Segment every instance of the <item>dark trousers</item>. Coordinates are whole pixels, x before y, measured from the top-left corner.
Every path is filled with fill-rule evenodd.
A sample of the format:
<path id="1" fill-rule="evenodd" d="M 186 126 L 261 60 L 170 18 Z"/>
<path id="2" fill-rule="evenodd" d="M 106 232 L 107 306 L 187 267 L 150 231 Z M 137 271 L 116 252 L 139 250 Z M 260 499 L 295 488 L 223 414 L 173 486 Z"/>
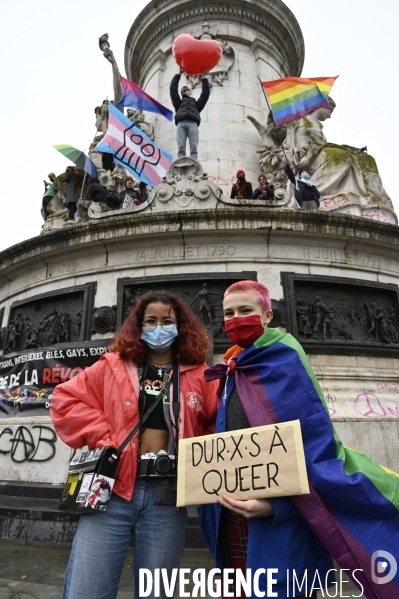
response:
<path id="1" fill-rule="evenodd" d="M 77 210 L 77 206 L 76 202 L 70 202 L 67 204 L 68 214 L 68 218 L 74 219 L 75 214 Z"/>
<path id="2" fill-rule="evenodd" d="M 47 211 L 47 209 L 48 205 L 53 198 L 55 196 L 44 196 L 43 199 L 42 206 L 43 204 L 43 210 L 45 215 L 45 219 L 46 221 L 49 215 L 49 214 Z"/>

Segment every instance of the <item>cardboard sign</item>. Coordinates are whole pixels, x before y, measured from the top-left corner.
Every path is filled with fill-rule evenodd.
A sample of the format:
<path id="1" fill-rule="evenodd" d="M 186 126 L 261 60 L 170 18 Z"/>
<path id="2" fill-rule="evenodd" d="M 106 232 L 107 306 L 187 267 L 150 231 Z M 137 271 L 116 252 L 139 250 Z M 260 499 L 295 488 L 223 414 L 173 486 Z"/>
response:
<path id="1" fill-rule="evenodd" d="M 180 440 L 179 444 L 177 507 L 200 504 L 215 503 L 218 497 L 225 495 L 241 500 L 308 494 L 309 490 L 300 424 L 299 420 L 282 423 Z"/>

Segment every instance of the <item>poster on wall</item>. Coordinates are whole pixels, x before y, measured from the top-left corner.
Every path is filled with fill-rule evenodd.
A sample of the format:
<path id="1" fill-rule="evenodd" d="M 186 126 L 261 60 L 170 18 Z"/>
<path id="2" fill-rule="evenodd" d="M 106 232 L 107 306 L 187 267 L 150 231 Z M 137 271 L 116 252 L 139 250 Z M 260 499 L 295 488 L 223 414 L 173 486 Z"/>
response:
<path id="1" fill-rule="evenodd" d="M 53 392 L 56 385 L 71 379 L 99 360 L 102 354 L 107 353 L 107 347 L 112 339 L 102 339 L 91 341 L 85 341 L 66 343 L 0 356 L 0 418 L 14 417 L 18 416 L 25 417 L 48 415 Z"/>

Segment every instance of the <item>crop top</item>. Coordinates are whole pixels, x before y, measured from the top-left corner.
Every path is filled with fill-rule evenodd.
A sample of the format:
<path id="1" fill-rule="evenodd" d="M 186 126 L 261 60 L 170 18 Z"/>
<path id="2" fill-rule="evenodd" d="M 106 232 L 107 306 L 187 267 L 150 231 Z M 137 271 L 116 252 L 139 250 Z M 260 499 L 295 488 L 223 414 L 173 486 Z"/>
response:
<path id="1" fill-rule="evenodd" d="M 162 382 L 164 371 L 168 372 L 172 369 L 167 367 L 167 369 L 149 364 L 148 365 L 144 382 L 145 390 L 145 403 L 144 412 L 148 409 L 158 396 L 163 384 Z M 161 430 L 168 430 L 164 415 L 163 402 L 161 399 L 144 424 L 145 428 L 149 428 Z"/>

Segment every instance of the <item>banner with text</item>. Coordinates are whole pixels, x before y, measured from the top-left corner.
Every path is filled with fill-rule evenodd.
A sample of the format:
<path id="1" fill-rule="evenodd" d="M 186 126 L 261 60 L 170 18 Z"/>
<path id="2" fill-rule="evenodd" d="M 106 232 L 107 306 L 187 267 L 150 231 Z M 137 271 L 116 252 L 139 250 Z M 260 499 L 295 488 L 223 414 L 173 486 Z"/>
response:
<path id="1" fill-rule="evenodd" d="M 218 497 L 225 495 L 241 500 L 308 494 L 309 490 L 300 424 L 299 420 L 289 422 L 186 439 L 179 440 L 177 507 L 201 504 L 215 503 Z"/>
<path id="2" fill-rule="evenodd" d="M 49 407 L 55 386 L 72 378 L 97 361 L 106 351 L 111 339 L 102 339 L 100 340 L 64 343 L 47 347 L 28 350 L 21 352 L 0 356 L 0 418 L 23 416 L 49 415 Z"/>

